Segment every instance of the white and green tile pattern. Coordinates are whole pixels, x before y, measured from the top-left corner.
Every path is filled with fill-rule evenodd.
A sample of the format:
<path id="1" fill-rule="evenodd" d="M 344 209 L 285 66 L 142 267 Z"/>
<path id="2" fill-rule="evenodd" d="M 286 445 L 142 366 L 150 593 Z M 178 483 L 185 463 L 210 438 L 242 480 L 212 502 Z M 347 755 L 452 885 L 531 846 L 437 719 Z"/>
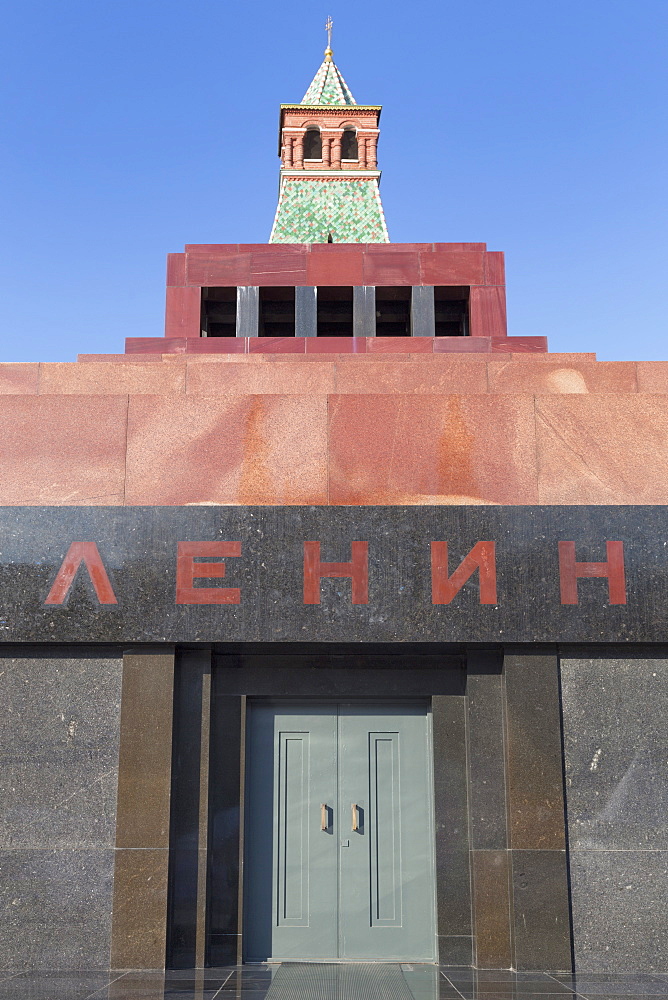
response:
<path id="1" fill-rule="evenodd" d="M 325 179 L 288 177 L 283 180 L 276 216 L 269 243 L 325 243 L 331 241 L 337 243 L 388 243 L 389 239 L 376 178 L 343 179 L 329 177 Z"/>
<path id="2" fill-rule="evenodd" d="M 324 105 L 355 105 L 356 102 L 335 63 L 326 59 L 322 64 L 300 104 L 313 106 Z"/>

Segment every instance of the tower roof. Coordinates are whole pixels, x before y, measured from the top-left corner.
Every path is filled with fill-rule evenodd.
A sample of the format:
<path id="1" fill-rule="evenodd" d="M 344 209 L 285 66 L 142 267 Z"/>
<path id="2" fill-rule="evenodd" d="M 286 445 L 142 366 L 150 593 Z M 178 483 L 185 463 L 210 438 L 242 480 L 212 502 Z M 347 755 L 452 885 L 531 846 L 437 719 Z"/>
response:
<path id="1" fill-rule="evenodd" d="M 269 243 L 388 243 L 389 239 L 383 211 L 377 179 L 365 177 L 330 178 L 324 182 L 316 179 L 292 176 L 283 178 L 275 220 Z"/>
<path id="2" fill-rule="evenodd" d="M 338 105 L 351 106 L 357 103 L 334 61 L 332 50 L 328 47 L 325 51 L 325 57 L 322 63 L 301 102 L 302 105 L 316 106 L 321 105 Z"/>

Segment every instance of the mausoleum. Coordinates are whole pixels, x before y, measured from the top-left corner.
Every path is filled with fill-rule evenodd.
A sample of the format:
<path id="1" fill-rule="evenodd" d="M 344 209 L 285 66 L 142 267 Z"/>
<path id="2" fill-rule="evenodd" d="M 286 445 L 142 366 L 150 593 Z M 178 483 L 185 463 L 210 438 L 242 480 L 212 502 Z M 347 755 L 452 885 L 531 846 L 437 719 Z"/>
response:
<path id="1" fill-rule="evenodd" d="M 379 104 L 358 104 L 328 49 L 302 101 L 280 105 L 280 190 L 267 244 L 190 245 L 168 256 L 164 338 L 129 331 L 123 355 L 80 355 L 76 363 L 0 364 L 0 532 L 2 774 L 0 962 L 5 969 L 162 969 L 284 962 L 418 963 L 493 969 L 611 972 L 668 968 L 668 712 L 668 362 L 598 362 L 594 353 L 551 354 L 536 315 L 535 336 L 514 337 L 507 331 L 504 254 L 481 243 L 391 243 L 381 201 Z"/>

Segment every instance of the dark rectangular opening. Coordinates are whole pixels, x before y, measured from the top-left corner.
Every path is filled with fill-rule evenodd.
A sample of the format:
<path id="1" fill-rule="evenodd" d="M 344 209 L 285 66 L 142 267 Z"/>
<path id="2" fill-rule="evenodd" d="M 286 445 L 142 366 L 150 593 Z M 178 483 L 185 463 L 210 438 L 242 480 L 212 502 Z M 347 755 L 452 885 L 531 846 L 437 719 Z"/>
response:
<path id="1" fill-rule="evenodd" d="M 438 286 L 434 288 L 435 322 L 435 336 L 469 336 L 469 288 L 464 286 Z"/>
<path id="2" fill-rule="evenodd" d="M 382 286 L 376 286 L 375 294 L 376 300 L 376 336 L 407 337 L 411 334 L 410 318 L 411 308 L 411 286 L 398 287 Z"/>
<path id="3" fill-rule="evenodd" d="M 259 292 L 259 337 L 295 337 L 295 288 L 290 286 L 281 286 L 279 287 L 260 287 Z"/>
<path id="4" fill-rule="evenodd" d="M 317 335 L 321 337 L 334 336 L 353 336 L 353 287 L 319 286 L 317 293 Z"/>
<path id="5" fill-rule="evenodd" d="M 209 337 L 236 337 L 236 319 L 237 291 L 236 287 L 211 287 L 202 289 L 202 335 Z"/>

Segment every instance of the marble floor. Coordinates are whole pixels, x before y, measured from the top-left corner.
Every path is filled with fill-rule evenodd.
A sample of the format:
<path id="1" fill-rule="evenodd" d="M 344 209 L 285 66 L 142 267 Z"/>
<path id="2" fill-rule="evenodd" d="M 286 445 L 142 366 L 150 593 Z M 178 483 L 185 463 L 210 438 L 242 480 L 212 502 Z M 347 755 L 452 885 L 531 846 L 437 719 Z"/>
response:
<path id="1" fill-rule="evenodd" d="M 648 973 L 609 974 L 581 973 L 574 975 L 539 973 L 519 973 L 414 965 L 312 965 L 287 963 L 277 966 L 248 966 L 216 969 L 158 972 L 105 972 L 97 971 L 0 973 L 0 1000 L 133 1000 L 280 1000 L 533 1000 L 566 1000 L 567 996 L 587 1000 L 618 1000 L 628 998 L 668 997 L 668 974 Z"/>

